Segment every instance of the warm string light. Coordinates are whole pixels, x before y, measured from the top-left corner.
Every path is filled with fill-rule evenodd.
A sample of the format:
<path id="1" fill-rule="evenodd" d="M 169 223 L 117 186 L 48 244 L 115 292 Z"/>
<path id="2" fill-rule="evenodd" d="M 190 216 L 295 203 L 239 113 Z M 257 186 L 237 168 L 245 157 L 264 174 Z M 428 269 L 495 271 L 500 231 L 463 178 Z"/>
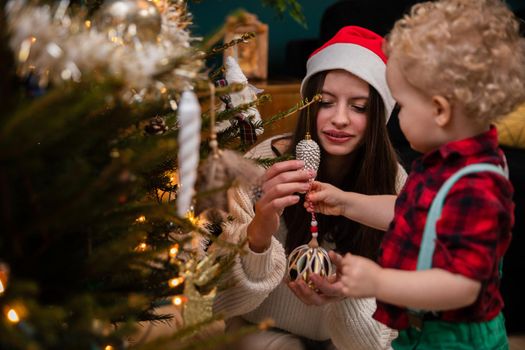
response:
<path id="1" fill-rule="evenodd" d="M 174 244 L 170 249 L 169 251 L 169 255 L 171 258 L 175 258 L 177 255 L 179 251 L 179 246 L 178 244 Z"/>
<path id="2" fill-rule="evenodd" d="M 138 251 L 142 252 L 146 251 L 148 247 L 147 243 L 143 242 L 139 244 L 135 249 Z"/>
<path id="3" fill-rule="evenodd" d="M 104 348 L 104 350 L 114 350 L 113 346 L 109 345 L 106 345 Z"/>
<path id="4" fill-rule="evenodd" d="M 135 221 L 139 223 L 143 223 L 146 222 L 146 217 L 143 215 L 142 215 L 138 217 Z"/>
<path id="5" fill-rule="evenodd" d="M 180 306 L 186 302 L 188 298 L 183 295 L 177 295 L 172 298 L 172 304 L 176 306 Z"/>
<path id="6" fill-rule="evenodd" d="M 1 279 L 0 280 L 0 295 L 4 293 L 5 292 L 5 288 L 3 283 Z"/>
<path id="7" fill-rule="evenodd" d="M 20 319 L 17 312 L 13 309 L 12 308 L 8 310 L 6 314 L 7 319 L 12 323 L 17 323 L 21 320 Z"/>
<path id="8" fill-rule="evenodd" d="M 170 287 L 176 287 L 183 283 L 184 281 L 184 277 L 177 277 L 169 280 L 168 283 Z"/>

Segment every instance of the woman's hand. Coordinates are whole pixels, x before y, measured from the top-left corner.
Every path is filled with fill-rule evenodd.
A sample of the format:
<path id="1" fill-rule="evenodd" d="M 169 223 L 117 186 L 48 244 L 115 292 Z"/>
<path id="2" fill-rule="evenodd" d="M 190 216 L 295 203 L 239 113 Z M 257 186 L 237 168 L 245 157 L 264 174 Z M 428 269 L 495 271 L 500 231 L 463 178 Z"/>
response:
<path id="1" fill-rule="evenodd" d="M 315 274 L 310 276 L 310 282 L 313 284 L 311 288 L 302 278 L 288 283 L 289 287 L 292 291 L 301 301 L 307 305 L 314 305 L 321 306 L 332 302 L 336 302 L 344 299 L 343 286 L 340 279 L 342 256 L 330 250 L 329 254 L 332 262 L 336 268 L 336 274 L 326 277 Z"/>
<path id="2" fill-rule="evenodd" d="M 332 215 L 337 216 L 345 214 L 346 201 L 345 196 L 345 192 L 330 184 L 317 181 L 314 181 L 307 196 L 308 201 L 305 201 L 304 207 L 310 212 L 318 212 L 327 215 Z"/>
<path id="3" fill-rule="evenodd" d="M 294 193 L 305 192 L 310 188 L 310 181 L 316 174 L 311 171 L 303 170 L 304 162 L 297 160 L 291 160 L 277 163 L 270 167 L 263 176 L 262 195 L 255 205 L 255 216 L 247 229 L 249 248 L 256 252 L 262 252 L 268 248 L 271 242 L 271 238 L 279 228 L 279 220 L 285 208 L 298 203 L 300 198 Z"/>

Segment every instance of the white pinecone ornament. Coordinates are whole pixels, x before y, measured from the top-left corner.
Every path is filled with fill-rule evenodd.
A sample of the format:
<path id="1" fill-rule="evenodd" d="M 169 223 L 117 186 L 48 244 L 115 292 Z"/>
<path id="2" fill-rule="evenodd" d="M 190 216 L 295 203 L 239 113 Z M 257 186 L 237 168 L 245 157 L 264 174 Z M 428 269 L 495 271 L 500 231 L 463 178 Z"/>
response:
<path id="1" fill-rule="evenodd" d="M 320 150 L 319 146 L 315 141 L 311 139 L 310 135 L 307 133 L 304 139 L 299 142 L 296 146 L 296 159 L 304 161 L 305 165 L 305 169 L 317 171 L 320 163 Z"/>

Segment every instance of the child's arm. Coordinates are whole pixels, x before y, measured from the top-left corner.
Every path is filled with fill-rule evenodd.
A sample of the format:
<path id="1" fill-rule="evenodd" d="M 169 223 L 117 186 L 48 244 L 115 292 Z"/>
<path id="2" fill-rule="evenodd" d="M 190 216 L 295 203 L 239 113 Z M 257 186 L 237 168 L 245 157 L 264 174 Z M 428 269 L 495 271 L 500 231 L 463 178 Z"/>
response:
<path id="1" fill-rule="evenodd" d="M 475 302 L 481 289 L 481 283 L 458 274 L 454 274 L 444 270 L 435 268 L 422 271 L 408 271 L 382 268 L 371 260 L 358 256 L 348 254 L 343 258 L 341 282 L 343 286 L 342 290 L 345 295 L 352 297 L 374 297 L 384 302 L 400 306 L 431 311 L 451 310 L 467 306 Z"/>
<path id="2" fill-rule="evenodd" d="M 308 194 L 308 199 L 312 202 L 314 206 L 313 210 L 327 215 L 342 215 L 352 220 L 371 227 L 386 231 L 394 216 L 394 208 L 396 196 L 392 195 L 366 195 L 353 192 L 345 192 L 329 184 L 316 181 L 312 185 L 310 192 Z M 312 209 L 305 203 L 308 211 L 312 211 Z"/>

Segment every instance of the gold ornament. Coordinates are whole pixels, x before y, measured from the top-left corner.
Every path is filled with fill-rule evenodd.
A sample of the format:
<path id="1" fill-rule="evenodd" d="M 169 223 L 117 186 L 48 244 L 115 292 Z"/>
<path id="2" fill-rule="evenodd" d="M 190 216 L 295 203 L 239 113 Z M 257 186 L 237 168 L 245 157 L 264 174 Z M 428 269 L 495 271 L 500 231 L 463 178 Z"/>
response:
<path id="1" fill-rule="evenodd" d="M 326 250 L 318 245 L 316 234 L 308 244 L 302 245 L 293 250 L 288 259 L 288 275 L 292 281 L 300 278 L 307 282 L 310 287 L 314 287 L 309 279 L 311 274 L 317 274 L 321 276 L 327 277 L 331 275 L 333 270 L 332 264 Z"/>
<path id="2" fill-rule="evenodd" d="M 96 18 L 95 22 L 98 29 L 106 32 L 111 40 L 115 42 L 124 42 L 126 43 L 135 42 L 137 38 L 141 43 L 148 42 L 155 43 L 161 31 L 161 17 L 158 9 L 153 2 L 145 0 L 110 0 L 105 2 Z"/>
<path id="3" fill-rule="evenodd" d="M 212 253 L 205 257 L 197 263 L 195 258 L 191 259 L 182 266 L 184 282 L 184 295 L 186 299 L 183 309 L 183 317 L 185 326 L 190 326 L 209 319 L 212 315 L 212 311 L 213 301 L 216 295 L 217 289 L 216 285 L 212 289 L 207 288 L 212 281 L 216 279 L 220 272 L 220 263 L 218 263 L 216 254 Z M 202 291 L 197 290 L 199 287 Z"/>
<path id="4" fill-rule="evenodd" d="M 187 298 L 186 302 L 184 303 L 183 312 L 184 325 L 187 326 L 195 325 L 208 319 L 212 316 L 212 312 L 213 302 L 216 295 L 217 288 L 215 287 L 209 292 L 206 294 L 201 294 L 196 288 L 193 283 L 185 283 L 184 294 Z"/>

